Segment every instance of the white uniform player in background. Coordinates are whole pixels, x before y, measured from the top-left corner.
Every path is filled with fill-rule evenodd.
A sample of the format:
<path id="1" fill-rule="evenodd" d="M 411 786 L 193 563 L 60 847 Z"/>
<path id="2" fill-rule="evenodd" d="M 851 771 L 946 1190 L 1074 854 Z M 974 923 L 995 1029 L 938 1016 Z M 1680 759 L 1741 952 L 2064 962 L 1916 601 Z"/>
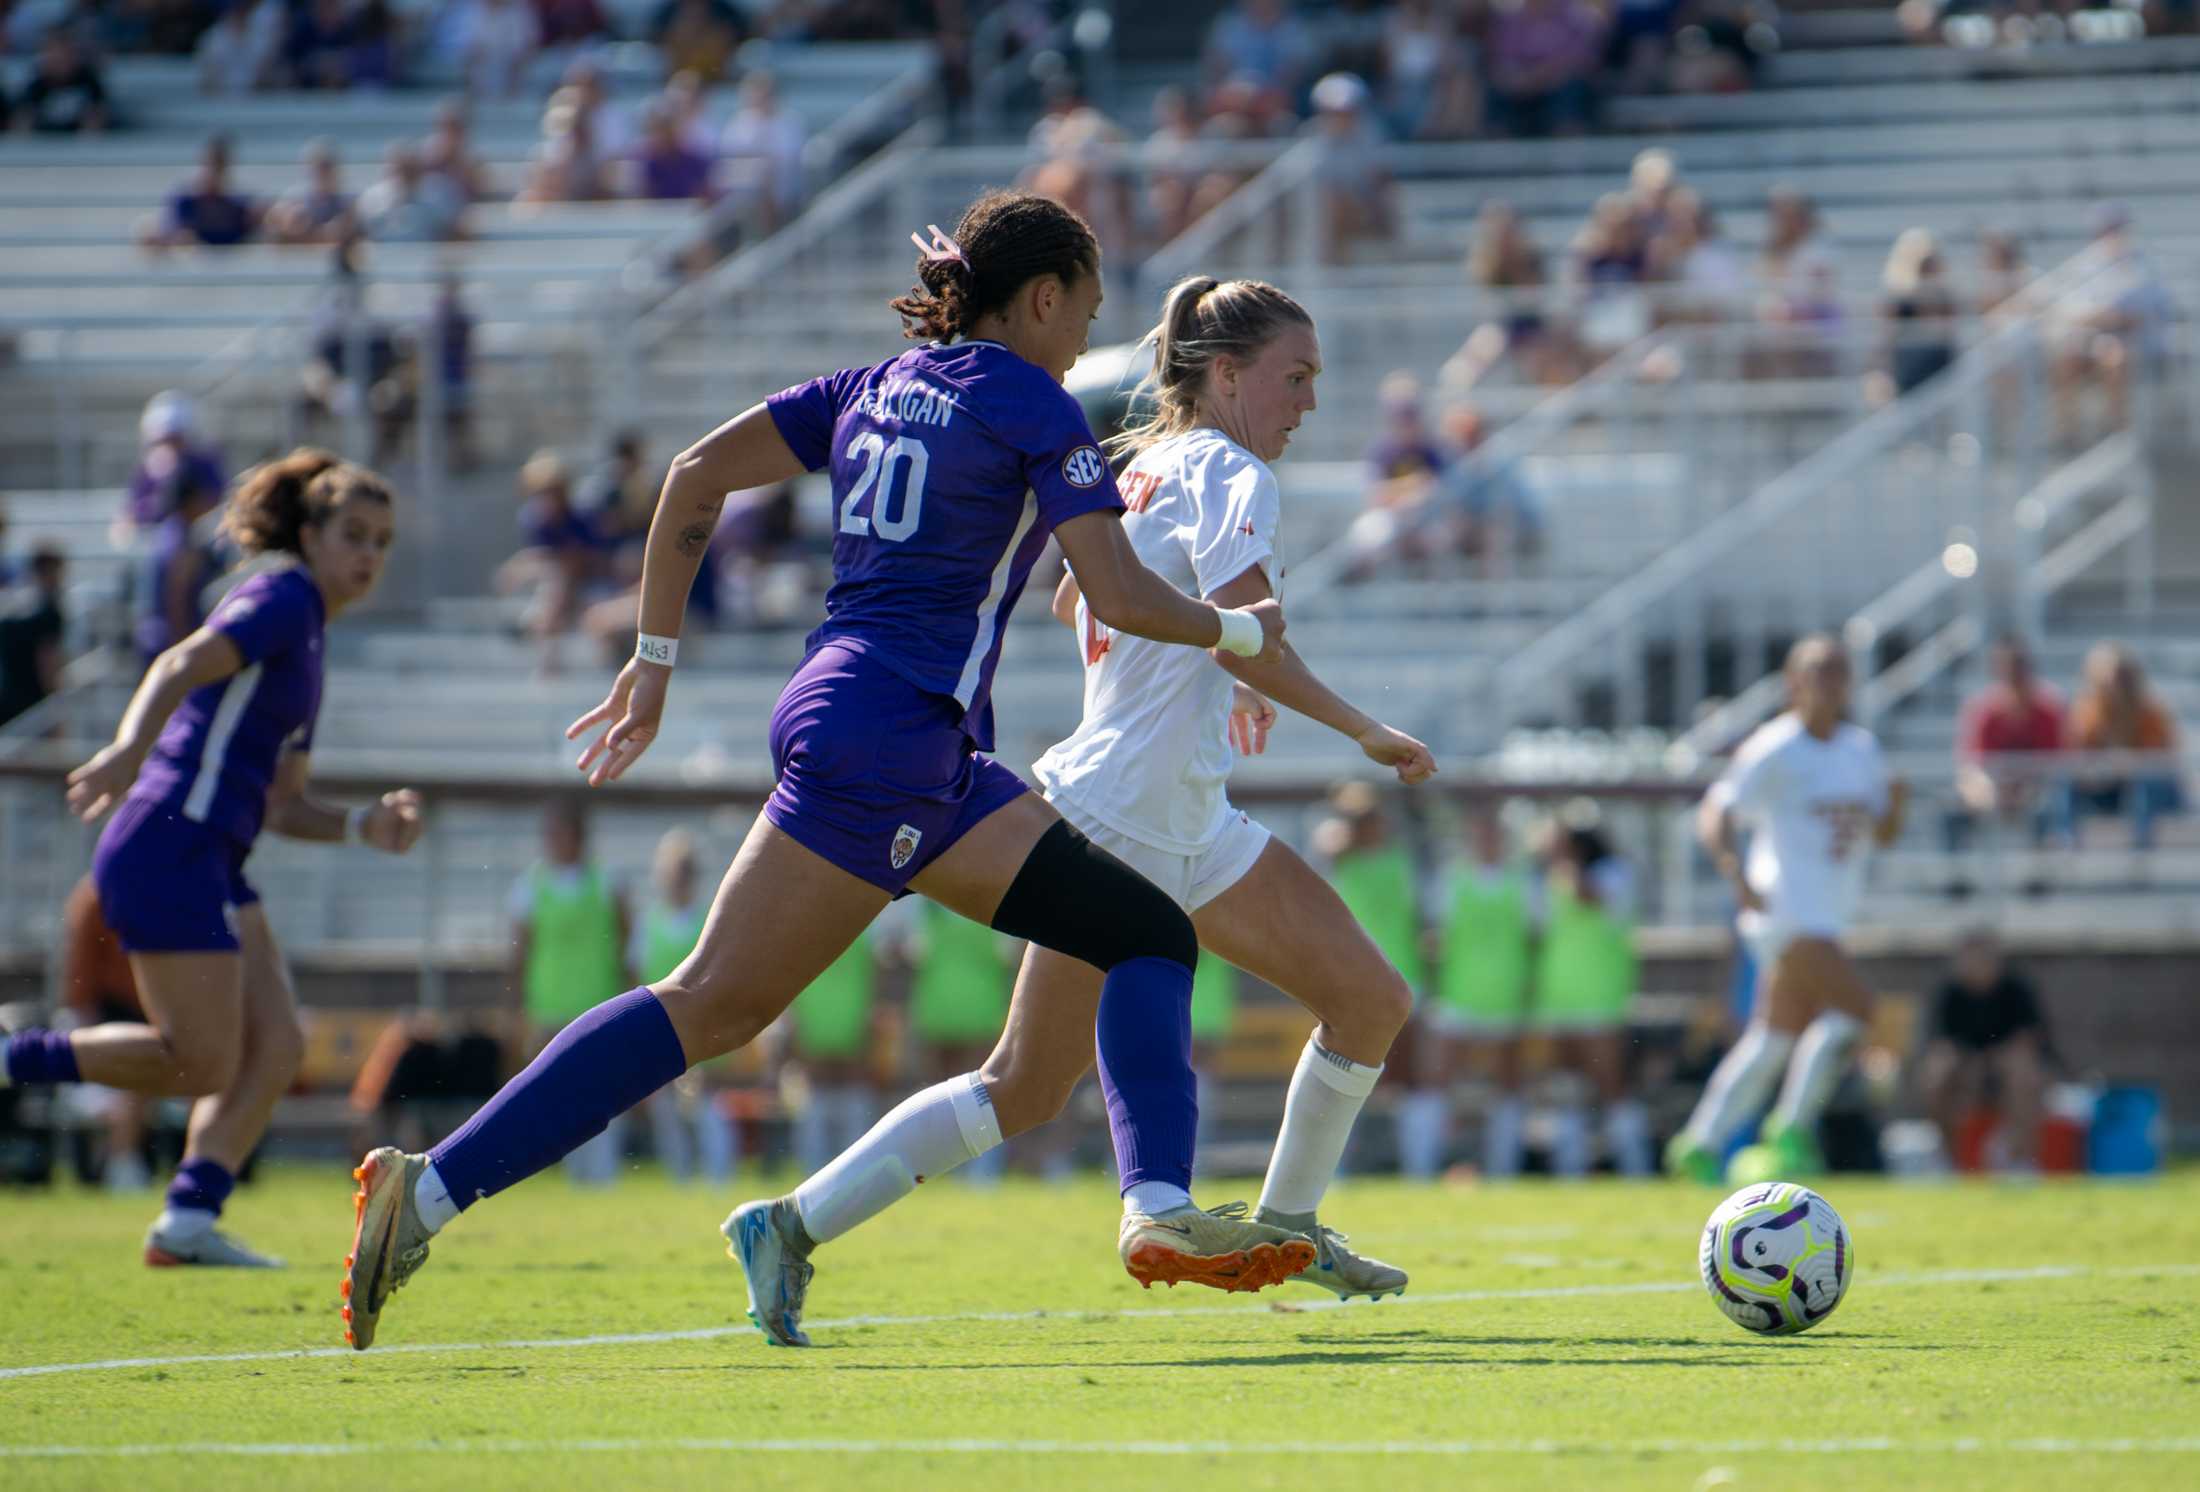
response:
<path id="1" fill-rule="evenodd" d="M 1720 1180 L 1724 1147 L 1761 1106 L 1784 1069 L 1786 1077 L 1758 1145 L 1736 1155 L 1731 1179 L 1743 1185 L 1771 1175 L 1795 1179 L 1823 1169 L 1816 1140 L 1817 1121 L 1852 1056 L 1871 1008 L 1871 991 L 1839 946 L 1859 905 L 1871 850 L 1892 843 L 1901 830 L 1904 784 L 1891 778 L 1873 734 L 1846 720 L 1852 674 L 1847 657 L 1833 638 L 1815 634 L 1796 643 L 1785 664 L 1791 709 L 1751 734 L 1699 808 L 1699 836 L 1735 889 L 1741 907 L 1740 930 L 1754 957 L 1759 987 L 1747 1031 L 1717 1067 L 1691 1119 L 1668 1147 L 1668 1168 L 1709 1181 Z M 1750 833 L 1746 862 L 1737 852 L 1739 830 Z"/>
<path id="2" fill-rule="evenodd" d="M 1164 889 L 1191 913 L 1204 950 L 1282 988 L 1322 1018 L 1295 1070 L 1257 1217 L 1315 1240 L 1316 1263 L 1296 1277 L 1348 1297 L 1402 1292 L 1405 1272 L 1353 1253 L 1315 1215 L 1356 1119 L 1412 1006 L 1412 994 L 1325 881 L 1293 851 L 1231 805 L 1224 790 L 1234 751 L 1260 752 L 1279 703 L 1337 730 L 1406 784 L 1425 781 L 1436 769 L 1425 745 L 1354 708 L 1321 683 L 1287 645 L 1276 661 L 1244 668 L 1236 658 L 1114 633 L 1093 621 L 1067 576 L 1055 596 L 1056 617 L 1073 624 L 1086 671 L 1083 722 L 1035 766 L 1049 799 L 1070 823 Z M 1124 525 L 1142 561 L 1188 593 L 1234 607 L 1276 593 L 1279 492 L 1269 467 L 1313 405 L 1321 354 L 1310 317 L 1273 285 L 1195 277 L 1173 287 L 1154 333 L 1156 419 L 1122 439 L 1137 455 L 1118 481 L 1129 509 Z M 985 1126 L 958 1122 L 952 1083 L 914 1095 L 797 1191 L 802 1218 L 819 1240 L 844 1233 L 911 1190 L 905 1177 L 929 1178 L 1059 1114 L 1093 1060 L 1099 970 L 1033 946 L 1026 952 L 1004 1034 L 979 1074 Z M 1188 1197 L 1179 1187 L 1144 1182 L 1127 1190 L 1120 1249 L 1133 1277 L 1251 1290 L 1271 1280 L 1185 1272 L 1184 1239 L 1151 1237 L 1158 1228 L 1178 1233 Z"/>

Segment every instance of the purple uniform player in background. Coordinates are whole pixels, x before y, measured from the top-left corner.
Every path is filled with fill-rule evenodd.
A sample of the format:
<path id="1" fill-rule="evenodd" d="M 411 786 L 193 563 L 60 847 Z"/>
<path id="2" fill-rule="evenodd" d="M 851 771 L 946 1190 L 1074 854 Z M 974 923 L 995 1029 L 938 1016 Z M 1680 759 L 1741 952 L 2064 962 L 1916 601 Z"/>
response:
<path id="1" fill-rule="evenodd" d="M 393 500 L 380 478 L 320 451 L 301 450 L 247 474 L 230 503 L 225 527 L 246 553 L 288 559 L 241 582 L 201 627 L 155 659 L 125 712 L 114 742 L 69 776 L 69 805 L 88 822 L 116 809 L 99 841 L 92 870 L 103 913 L 127 953 L 151 1024 L 114 1022 L 63 1032 L 32 1029 L 9 1038 L 0 1083 L 90 1082 L 146 1094 L 194 1096 L 185 1156 L 144 1248 L 148 1265 L 276 1266 L 215 1228 L 224 1202 L 294 1074 L 304 1048 L 294 997 L 257 893 L 242 872 L 261 829 L 310 840 L 360 839 L 402 854 L 420 830 L 417 798 L 405 791 L 348 812 L 307 796 L 308 754 L 321 695 L 325 623 L 372 590 L 394 534 Z"/>
<path id="2" fill-rule="evenodd" d="M 465 1208 L 547 1167 L 690 1066 L 753 1041 L 895 896 L 913 890 L 977 921 L 1097 965 L 1105 974 L 1096 1037 L 1124 1185 L 1182 1222 L 1171 1231 L 1208 1274 L 1230 1259 L 1249 1277 L 1280 1279 L 1311 1262 L 1314 1246 L 1298 1234 L 1192 1208 L 1188 1190 L 1197 1110 L 1189 1061 L 1189 990 L 1198 947 L 1189 919 L 1165 894 L 1087 840 L 984 751 L 993 739 L 990 686 L 1004 620 L 1052 531 L 1095 614 L 1125 633 L 1256 656 L 1273 650 L 1283 621 L 1274 601 L 1229 612 L 1188 597 L 1141 565 L 1123 532 L 1111 473 L 1061 380 L 1082 351 L 1102 294 L 1097 245 L 1081 218 L 1042 196 L 996 192 L 967 209 L 952 241 L 937 231 L 918 268 L 922 288 L 892 304 L 933 345 L 792 389 L 736 417 L 675 459 L 646 543 L 636 657 L 570 736 L 596 732 L 579 760 L 594 786 L 617 779 L 653 741 L 666 704 L 685 598 L 727 495 L 829 467 L 837 543 L 827 614 L 770 722 L 777 786 L 719 890 L 697 949 L 667 978 L 609 999 L 566 1029 L 470 1121 L 426 1156 L 378 1148 L 363 1161 L 344 1290 L 347 1341 L 368 1347 L 391 1292 L 419 1270 L 435 1232 Z M 799 1322 L 817 1243 L 798 1196 L 739 1208 L 722 1228 L 748 1279 L 750 1313 L 770 1341 L 805 1346 Z M 879 1168 L 869 1206 L 838 1209 L 836 1226 L 853 1226 L 916 1183 L 999 1142 L 984 1073 L 967 1073 L 916 1096 L 885 1120 L 910 1127 L 905 1164 Z"/>

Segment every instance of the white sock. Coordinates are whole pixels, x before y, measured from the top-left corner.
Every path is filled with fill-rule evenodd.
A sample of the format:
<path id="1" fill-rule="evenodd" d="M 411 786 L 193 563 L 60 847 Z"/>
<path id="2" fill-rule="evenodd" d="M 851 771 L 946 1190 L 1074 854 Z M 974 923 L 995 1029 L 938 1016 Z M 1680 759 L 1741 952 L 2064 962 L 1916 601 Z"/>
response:
<path id="1" fill-rule="evenodd" d="M 437 1233 L 459 1214 L 459 1207 L 452 1198 L 432 1160 L 415 1181 L 414 1202 L 417 1214 L 431 1235 Z"/>
<path id="2" fill-rule="evenodd" d="M 156 1222 L 156 1229 L 169 1236 L 180 1239 L 196 1238 L 212 1229 L 218 1218 L 218 1214 L 204 1209 L 167 1207 L 163 1209 Z"/>
<path id="3" fill-rule="evenodd" d="M 1483 1140 L 1483 1170 L 1485 1175 L 1498 1178 L 1518 1177 L 1522 1164 L 1524 1104 L 1516 1094 L 1504 1094 L 1491 1105 L 1485 1117 Z"/>
<path id="4" fill-rule="evenodd" d="M 1258 1203 L 1263 1212 L 1313 1216 L 1337 1170 L 1353 1126 L 1384 1069 L 1358 1063 L 1326 1049 L 1310 1036 L 1288 1086 L 1285 1112 Z"/>
<path id="5" fill-rule="evenodd" d="M 1442 1168 L 1449 1139 L 1449 1097 L 1443 1089 L 1423 1089 L 1408 1093 L 1398 1104 L 1395 1121 L 1402 1173 L 1410 1177 L 1424 1179 L 1436 1176 Z"/>
<path id="6" fill-rule="evenodd" d="M 1551 1163 L 1553 1173 L 1559 1177 L 1576 1178 L 1587 1176 L 1590 1167 L 1589 1126 L 1586 1110 L 1578 1105 L 1568 1105 L 1558 1110 L 1554 1127 Z"/>
<path id="7" fill-rule="evenodd" d="M 1713 1151 L 1719 1150 L 1743 1122 L 1763 1106 L 1796 1043 L 1794 1037 L 1754 1022 L 1718 1065 L 1685 1129 L 1695 1142 Z"/>
<path id="8" fill-rule="evenodd" d="M 998 1146 L 1002 1138 L 988 1092 L 975 1072 L 954 1077 L 911 1096 L 885 1115 L 854 1144 L 804 1182 L 792 1193 L 795 1206 L 812 1241 L 823 1243 L 839 1237 L 907 1195 L 914 1187 Z"/>
<path id="9" fill-rule="evenodd" d="M 1191 1195 L 1185 1189 L 1168 1182 L 1148 1181 L 1134 1184 L 1123 1192 L 1123 1206 L 1126 1214 L 1134 1212 L 1155 1216 L 1192 1205 Z"/>
<path id="10" fill-rule="evenodd" d="M 1799 1038 L 1772 1116 L 1777 1125 L 1814 1128 L 1851 1058 L 1864 1029 L 1861 1021 L 1843 1012 L 1828 1009 L 1813 1020 Z"/>
<path id="11" fill-rule="evenodd" d="M 1606 1144 L 1616 1169 L 1625 1176 L 1643 1176 L 1651 1174 L 1653 1166 L 1647 1111 L 1639 1101 L 1628 1099 L 1612 1103 L 1604 1113 L 1604 1132 Z"/>

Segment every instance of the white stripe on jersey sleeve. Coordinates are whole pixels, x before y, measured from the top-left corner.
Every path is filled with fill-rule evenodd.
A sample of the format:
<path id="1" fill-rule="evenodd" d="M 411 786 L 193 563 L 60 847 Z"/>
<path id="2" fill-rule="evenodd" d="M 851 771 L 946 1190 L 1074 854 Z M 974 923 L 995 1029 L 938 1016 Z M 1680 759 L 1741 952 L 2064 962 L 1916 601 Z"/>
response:
<path id="1" fill-rule="evenodd" d="M 1036 521 L 1038 510 L 1035 494 L 1027 492 L 1020 518 L 992 574 L 988 592 L 978 608 L 976 634 L 972 649 L 960 674 L 954 697 L 966 710 L 970 708 L 986 656 L 998 635 L 1000 622 L 999 610 L 1019 546 Z"/>
<path id="2" fill-rule="evenodd" d="M 196 776 L 185 800 L 182 812 L 187 819 L 203 822 L 218 791 L 227 750 L 263 674 L 263 664 L 254 663 L 241 671 L 230 680 L 210 722 L 202 747 Z"/>

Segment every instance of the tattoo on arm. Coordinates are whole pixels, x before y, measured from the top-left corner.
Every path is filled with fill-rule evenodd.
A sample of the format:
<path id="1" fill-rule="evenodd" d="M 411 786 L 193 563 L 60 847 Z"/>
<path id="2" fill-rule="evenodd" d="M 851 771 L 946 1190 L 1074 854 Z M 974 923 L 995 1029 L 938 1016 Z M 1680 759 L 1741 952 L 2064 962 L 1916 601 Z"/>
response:
<path id="1" fill-rule="evenodd" d="M 703 553 L 711 535 L 711 526 L 698 522 L 686 526 L 681 532 L 677 541 L 679 552 L 688 557 L 697 557 Z"/>

